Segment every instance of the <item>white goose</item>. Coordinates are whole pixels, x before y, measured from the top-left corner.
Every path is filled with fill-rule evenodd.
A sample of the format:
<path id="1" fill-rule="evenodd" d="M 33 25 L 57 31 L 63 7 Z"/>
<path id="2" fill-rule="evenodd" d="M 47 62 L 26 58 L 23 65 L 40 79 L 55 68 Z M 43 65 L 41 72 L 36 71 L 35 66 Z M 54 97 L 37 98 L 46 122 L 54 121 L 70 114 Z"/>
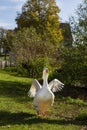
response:
<path id="1" fill-rule="evenodd" d="M 34 97 L 34 101 L 33 102 L 34 106 L 37 111 L 37 115 L 40 116 L 38 115 L 43 114 L 45 117 L 46 115 L 46 113 L 49 108 L 53 105 L 55 96 L 54 96 L 53 92 L 59 91 L 63 88 L 64 84 L 62 83 L 57 79 L 52 80 L 48 85 L 48 75 L 49 73 L 48 68 L 45 68 L 43 71 L 43 85 L 41 86 L 39 82 L 35 79 L 33 81 L 30 89 L 28 93 L 28 96 L 33 97 Z"/>

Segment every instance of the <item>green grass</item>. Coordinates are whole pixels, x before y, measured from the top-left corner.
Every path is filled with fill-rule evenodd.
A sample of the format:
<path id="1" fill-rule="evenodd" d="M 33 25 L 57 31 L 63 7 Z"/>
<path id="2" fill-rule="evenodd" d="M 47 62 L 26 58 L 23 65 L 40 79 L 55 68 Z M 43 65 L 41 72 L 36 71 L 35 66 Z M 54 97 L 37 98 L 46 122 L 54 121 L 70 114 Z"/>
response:
<path id="1" fill-rule="evenodd" d="M 73 99 L 69 97 L 59 97 L 57 93 L 56 92 L 55 98 L 56 96 L 54 105 L 48 112 L 48 116 L 45 118 L 37 118 L 36 113 L 36 111 L 34 110 L 32 102 L 34 100 L 27 96 L 27 93 L 29 89 L 32 79 L 20 77 L 18 77 L 11 73 L 9 73 L 3 70 L 0 70 L 0 130 L 42 130 L 86 130 L 87 128 L 87 103 L 79 99 Z"/>

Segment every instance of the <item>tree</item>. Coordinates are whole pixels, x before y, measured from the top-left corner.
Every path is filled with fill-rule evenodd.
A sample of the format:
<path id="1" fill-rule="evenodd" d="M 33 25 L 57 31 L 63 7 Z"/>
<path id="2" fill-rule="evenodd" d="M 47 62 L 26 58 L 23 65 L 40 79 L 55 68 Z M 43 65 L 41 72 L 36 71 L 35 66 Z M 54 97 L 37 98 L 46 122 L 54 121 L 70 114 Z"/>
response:
<path id="1" fill-rule="evenodd" d="M 86 70 L 87 66 L 87 62 L 86 51 L 84 47 L 77 46 L 79 47 L 74 47 L 70 49 L 70 50 L 66 48 L 63 53 L 64 61 L 63 65 L 62 66 L 62 72 L 61 72 L 63 80 L 65 80 L 65 83 L 68 84 L 73 85 L 80 86 L 84 85 L 85 87 L 87 83 L 86 84 L 87 78 L 87 74 Z"/>
<path id="2" fill-rule="evenodd" d="M 53 57 L 55 52 L 54 52 L 56 48 L 55 47 L 52 43 L 50 43 L 48 42 L 50 41 L 46 41 L 42 40 L 41 36 L 37 34 L 35 28 L 32 27 L 28 28 L 24 28 L 16 32 L 13 39 L 12 48 L 11 50 L 15 56 L 15 58 L 17 66 L 19 66 L 19 65 L 26 69 L 28 73 L 28 76 L 36 76 L 37 73 L 39 77 L 39 73 L 41 69 L 41 73 L 43 68 L 43 67 L 48 65 L 47 64 L 50 62 L 51 58 L 53 62 L 52 56 Z M 49 44 L 51 45 L 49 47 Z M 35 73 L 34 71 L 35 69 Z"/>
<path id="3" fill-rule="evenodd" d="M 60 21 L 59 23 L 59 18 L 58 14 L 60 10 L 59 9 L 57 5 L 56 4 L 55 0 L 28 0 L 24 5 L 22 8 L 22 13 L 17 16 L 16 20 L 18 27 L 18 29 L 20 29 L 24 27 L 29 27 L 33 26 L 36 30 L 37 33 L 41 35 L 43 39 L 46 39 L 48 35 L 48 39 L 52 42 L 58 45 L 58 41 L 59 43 L 62 39 L 62 35 L 60 27 L 59 29 Z"/>
<path id="4" fill-rule="evenodd" d="M 6 56 L 6 53 L 8 49 L 7 50 L 7 46 L 6 42 L 7 44 L 6 39 L 7 30 L 6 30 L 2 28 L 0 28 L 0 49 L 3 48 L 3 50 L 5 54 L 5 55 Z M 1 54 L 1 49 L 0 51 L 0 56 Z M 5 57 L 5 59 L 7 58 Z"/>
<path id="5" fill-rule="evenodd" d="M 87 70 L 86 72 L 87 64 L 87 0 L 84 0 L 82 4 L 78 5 L 76 12 L 76 16 L 75 17 L 71 17 L 70 19 L 71 27 L 73 35 L 74 40 L 72 48 L 68 49 L 69 48 L 65 48 L 61 53 L 62 53 L 61 56 L 62 58 L 61 59 L 63 60 L 61 70 L 61 74 L 56 73 L 58 74 L 56 75 L 60 75 L 60 78 L 61 76 L 62 80 L 64 80 L 66 84 L 81 86 L 82 88 L 82 85 L 87 86 Z"/>
<path id="6" fill-rule="evenodd" d="M 7 30 L 6 35 L 6 46 L 9 52 L 10 51 L 11 51 L 12 46 L 12 42 L 15 32 L 14 30 Z"/>
<path id="7" fill-rule="evenodd" d="M 72 17 L 70 20 L 71 25 L 72 27 L 72 31 L 74 35 L 75 41 L 75 43 L 80 44 L 84 44 L 85 45 L 86 44 L 87 46 L 87 0 L 84 0 L 82 4 L 79 5 L 76 11 L 76 17 Z"/>
<path id="8" fill-rule="evenodd" d="M 13 39 L 12 50 L 14 51 L 16 58 L 17 61 L 20 62 L 28 62 L 30 58 L 34 59 L 35 60 L 37 56 L 43 57 L 45 56 L 52 57 L 53 52 L 54 54 L 55 46 L 52 45 L 48 42 L 50 41 L 43 41 L 40 36 L 40 35 L 37 34 L 35 28 L 31 27 L 29 28 L 24 28 L 20 30 L 16 33 L 15 34 Z M 49 47 L 49 43 L 50 45 Z"/>
<path id="9" fill-rule="evenodd" d="M 1 54 L 1 49 L 3 49 L 3 53 L 5 57 L 5 61 L 8 53 L 9 55 L 10 50 L 11 52 L 12 44 L 12 40 L 14 35 L 13 31 L 14 32 L 13 30 L 8 30 L 1 28 L 0 29 L 0 56 Z"/>
<path id="10" fill-rule="evenodd" d="M 83 84 L 87 85 L 87 70 L 86 72 L 87 64 L 87 0 L 83 0 L 83 3 L 79 5 L 76 11 L 76 15 L 77 17 L 75 18 L 73 17 L 70 22 L 71 22 L 72 27 L 72 31 L 75 39 L 74 44 L 78 50 L 78 58 L 80 59 L 78 64 L 79 68 L 78 71 L 81 72 L 78 76 L 79 79 L 80 77 L 80 82 L 83 82 Z"/>
<path id="11" fill-rule="evenodd" d="M 58 54 L 60 54 L 57 64 L 58 67 L 59 63 L 61 64 L 59 69 L 57 66 L 57 70 L 53 72 L 53 76 L 56 77 L 57 77 L 67 85 L 73 85 L 83 87 L 81 86 L 87 87 L 87 0 L 84 0 L 82 4 L 79 5 L 76 11 L 76 16 L 71 18 L 70 21 L 72 29 L 73 36 L 74 38 L 74 42 L 72 47 L 70 48 L 64 48 L 64 47 L 60 49 L 60 53 Z"/>

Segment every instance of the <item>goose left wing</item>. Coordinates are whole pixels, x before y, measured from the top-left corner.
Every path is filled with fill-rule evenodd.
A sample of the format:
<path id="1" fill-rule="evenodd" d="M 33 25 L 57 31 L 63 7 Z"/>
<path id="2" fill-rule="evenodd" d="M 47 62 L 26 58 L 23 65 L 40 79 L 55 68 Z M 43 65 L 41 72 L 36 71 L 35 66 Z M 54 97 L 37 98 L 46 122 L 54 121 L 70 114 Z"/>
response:
<path id="1" fill-rule="evenodd" d="M 54 92 L 61 91 L 61 90 L 64 86 L 64 84 L 57 79 L 52 80 L 49 84 L 50 91 L 51 90 Z"/>
<path id="2" fill-rule="evenodd" d="M 34 79 L 31 86 L 29 91 L 28 92 L 28 96 L 31 97 L 35 97 L 36 94 L 38 90 L 42 88 L 42 87 L 39 82 L 35 79 Z"/>

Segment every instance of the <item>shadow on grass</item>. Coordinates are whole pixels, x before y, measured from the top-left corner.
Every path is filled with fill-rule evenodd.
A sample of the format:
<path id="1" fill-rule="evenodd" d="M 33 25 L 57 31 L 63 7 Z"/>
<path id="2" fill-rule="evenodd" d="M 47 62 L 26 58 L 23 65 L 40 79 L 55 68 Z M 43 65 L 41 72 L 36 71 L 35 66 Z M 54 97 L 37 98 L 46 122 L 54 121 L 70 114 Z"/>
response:
<path id="1" fill-rule="evenodd" d="M 25 82 L 22 83 L 14 81 L 6 81 L 0 80 L 0 94 L 1 96 L 5 96 L 6 97 L 7 96 L 13 98 L 15 98 L 17 100 L 24 101 L 24 97 L 26 101 L 28 100 L 29 102 L 30 97 L 29 99 L 27 94 L 29 89 L 30 84 L 24 83 Z"/>
<path id="2" fill-rule="evenodd" d="M 36 115 L 22 112 L 18 113 L 12 113 L 4 111 L 1 111 L 0 114 L 0 126 L 13 125 L 19 124 L 18 125 L 24 124 L 28 124 L 29 125 L 42 123 L 53 124 L 57 124 L 64 125 L 68 124 L 83 125 L 87 125 L 87 120 L 85 119 L 87 119 L 87 115 L 86 114 L 85 118 L 81 119 L 76 120 L 78 119 L 76 119 L 72 120 L 74 119 L 69 120 L 63 119 L 57 119 L 43 118 L 37 118 Z"/>

